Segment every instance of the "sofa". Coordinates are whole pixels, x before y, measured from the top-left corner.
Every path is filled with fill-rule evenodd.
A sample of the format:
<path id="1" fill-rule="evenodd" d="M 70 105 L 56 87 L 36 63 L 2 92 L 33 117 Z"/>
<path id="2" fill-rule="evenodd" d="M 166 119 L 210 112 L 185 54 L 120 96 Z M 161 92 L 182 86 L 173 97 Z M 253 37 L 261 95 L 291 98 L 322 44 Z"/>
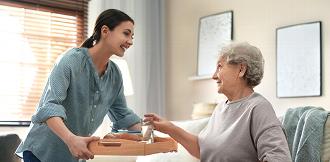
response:
<path id="1" fill-rule="evenodd" d="M 180 161 L 189 162 L 198 162 L 199 160 L 190 155 L 183 147 L 183 146 L 179 144 L 178 147 L 178 152 L 162 153 L 145 156 L 97 156 L 92 160 L 87 161 L 90 162 L 105 162 L 109 161 L 114 162 L 176 162 Z M 173 123 L 189 132 L 194 134 L 197 135 L 206 125 L 209 119 L 210 118 L 202 118 L 204 119 L 200 119 L 181 121 L 174 121 Z M 324 127 L 324 137 L 321 152 L 321 156 L 322 162 L 330 162 L 330 123 L 329 116 Z M 161 133 L 156 131 L 155 135 L 162 137 L 166 137 L 167 135 Z"/>
<path id="2" fill-rule="evenodd" d="M 330 162 L 330 117 L 328 116 L 327 120 L 324 127 L 324 132 L 323 143 L 321 147 L 321 158 L 323 162 Z"/>
<path id="3" fill-rule="evenodd" d="M 163 153 L 156 154 L 145 156 L 104 156 L 96 155 L 94 159 L 87 161 L 90 162 L 175 162 L 179 161 L 190 162 L 195 162 L 199 161 L 199 160 L 190 155 L 179 143 L 177 152 Z M 0 132 L 0 162 L 17 162 L 21 160 L 13 154 L 19 144 L 21 140 L 17 134 L 13 134 L 11 130 L 11 132 Z M 206 125 L 209 119 L 210 118 L 201 118 L 203 119 L 198 119 L 182 121 L 173 121 L 173 123 L 191 133 L 197 135 Z M 321 147 L 321 156 L 322 162 L 330 162 L 330 121 L 328 115 L 324 128 L 323 143 Z M 166 135 L 156 131 L 156 136 L 164 137 L 168 135 Z"/>

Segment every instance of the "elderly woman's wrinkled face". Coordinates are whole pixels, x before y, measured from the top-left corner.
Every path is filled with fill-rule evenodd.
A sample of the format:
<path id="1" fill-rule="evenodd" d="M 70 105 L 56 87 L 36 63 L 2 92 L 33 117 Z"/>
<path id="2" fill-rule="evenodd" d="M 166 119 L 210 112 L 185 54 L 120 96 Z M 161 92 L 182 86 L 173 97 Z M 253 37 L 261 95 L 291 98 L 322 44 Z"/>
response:
<path id="1" fill-rule="evenodd" d="M 227 64 L 224 58 L 221 57 L 218 62 L 217 64 L 217 68 L 212 78 L 217 81 L 218 87 L 218 93 L 222 93 L 226 95 L 226 94 L 230 93 L 230 89 L 231 90 L 238 84 L 240 76 L 239 77 L 240 71 L 240 66 L 238 65 Z"/>

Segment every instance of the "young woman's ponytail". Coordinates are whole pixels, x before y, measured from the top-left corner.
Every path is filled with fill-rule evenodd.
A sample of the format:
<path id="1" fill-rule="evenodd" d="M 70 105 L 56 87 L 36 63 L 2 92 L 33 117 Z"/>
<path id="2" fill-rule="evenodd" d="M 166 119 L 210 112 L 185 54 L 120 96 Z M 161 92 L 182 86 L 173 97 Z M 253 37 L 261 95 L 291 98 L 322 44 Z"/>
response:
<path id="1" fill-rule="evenodd" d="M 93 36 L 92 36 L 88 38 L 79 46 L 82 47 L 89 48 L 93 47 L 94 41 L 94 40 Z"/>

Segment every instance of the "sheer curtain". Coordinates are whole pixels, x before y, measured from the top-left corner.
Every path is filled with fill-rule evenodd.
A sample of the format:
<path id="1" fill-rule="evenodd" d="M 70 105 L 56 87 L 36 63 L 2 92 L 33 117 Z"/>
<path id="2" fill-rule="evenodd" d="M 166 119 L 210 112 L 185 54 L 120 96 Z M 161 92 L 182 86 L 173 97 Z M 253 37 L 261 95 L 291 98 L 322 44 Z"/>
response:
<path id="1" fill-rule="evenodd" d="M 133 95 L 127 97 L 128 108 L 129 107 L 142 117 L 146 112 L 153 112 L 164 116 L 165 114 L 165 69 L 165 53 L 164 44 L 165 40 L 164 33 L 164 4 L 163 0 L 91 0 L 89 3 L 89 17 L 88 22 L 89 35 L 92 34 L 95 21 L 98 15 L 105 10 L 111 8 L 122 10 L 133 18 L 135 22 L 135 34 L 133 42 L 134 44 L 125 54 L 124 58 L 127 60 L 132 78 L 134 93 Z"/>

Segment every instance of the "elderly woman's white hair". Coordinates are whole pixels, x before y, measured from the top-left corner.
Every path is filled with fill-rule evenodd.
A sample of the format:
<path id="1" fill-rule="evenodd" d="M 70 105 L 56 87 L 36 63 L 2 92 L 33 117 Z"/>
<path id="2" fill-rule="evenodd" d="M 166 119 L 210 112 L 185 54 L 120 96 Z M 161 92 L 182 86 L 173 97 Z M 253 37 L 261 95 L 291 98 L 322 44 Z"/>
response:
<path id="1" fill-rule="evenodd" d="M 220 58 L 224 58 L 227 63 L 230 64 L 244 64 L 248 67 L 243 77 L 247 82 L 248 85 L 252 87 L 256 86 L 260 83 L 262 78 L 263 78 L 264 68 L 264 60 L 261 52 L 257 47 L 253 46 L 246 42 L 243 42 L 239 43 L 233 43 L 223 48 L 222 49 L 220 53 Z"/>

